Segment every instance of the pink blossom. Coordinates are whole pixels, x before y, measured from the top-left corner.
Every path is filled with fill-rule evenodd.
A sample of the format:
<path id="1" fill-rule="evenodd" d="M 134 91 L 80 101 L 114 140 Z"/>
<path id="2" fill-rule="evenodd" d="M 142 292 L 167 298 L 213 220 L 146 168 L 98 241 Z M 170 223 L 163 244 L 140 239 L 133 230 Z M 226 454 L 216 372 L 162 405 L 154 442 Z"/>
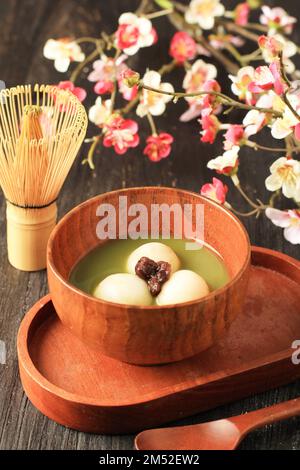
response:
<path id="1" fill-rule="evenodd" d="M 167 133 L 161 133 L 158 135 L 153 135 L 149 136 L 146 140 L 147 144 L 145 148 L 143 153 L 148 156 L 149 159 L 154 162 L 157 162 L 164 158 L 168 157 L 171 151 L 171 145 L 174 140 L 173 136 Z"/>
<path id="2" fill-rule="evenodd" d="M 233 93 L 238 96 L 240 100 L 244 100 L 247 104 L 254 105 L 256 101 L 255 97 L 253 95 L 249 90 L 249 84 L 253 81 L 254 77 L 255 69 L 251 66 L 246 66 L 241 68 L 236 76 L 230 74 L 229 77 L 232 82 L 231 88 Z"/>
<path id="3" fill-rule="evenodd" d="M 120 49 L 124 49 L 129 48 L 136 45 L 138 41 L 139 35 L 139 29 L 135 26 L 127 24 L 120 24 L 116 33 L 117 45 Z"/>
<path id="4" fill-rule="evenodd" d="M 232 124 L 234 125 L 230 125 L 229 129 L 226 132 L 224 136 L 225 138 L 224 145 L 224 149 L 227 150 L 231 149 L 234 145 L 240 146 L 242 145 L 242 141 L 243 141 L 245 137 L 244 133 L 244 129 L 242 125 Z"/>
<path id="5" fill-rule="evenodd" d="M 194 93 L 206 91 L 218 91 L 221 89 L 219 83 L 214 79 L 217 75 L 217 70 L 214 65 L 205 63 L 202 59 L 198 59 L 193 64 L 186 74 L 183 81 L 183 87 L 187 93 Z M 215 100 L 215 97 L 210 95 L 204 95 L 197 97 L 187 97 L 185 98 L 189 104 L 190 108 L 180 117 L 180 120 L 185 122 L 190 120 L 203 114 L 204 108 L 206 108 L 206 114 L 211 114 Z"/>
<path id="6" fill-rule="evenodd" d="M 161 82 L 161 76 L 159 72 L 152 70 L 148 70 L 143 77 L 143 84 L 161 91 L 168 92 L 166 93 L 159 93 L 144 89 L 140 97 L 140 102 L 136 109 L 137 116 L 144 117 L 149 113 L 154 116 L 158 116 L 164 113 L 166 108 L 166 103 L 172 100 L 172 93 L 174 93 L 174 88 L 170 83 L 166 82 Z"/>
<path id="7" fill-rule="evenodd" d="M 106 82 L 100 81 L 96 83 L 94 87 L 94 92 L 99 95 L 109 93 L 113 92 L 114 86 L 113 82 Z"/>
<path id="8" fill-rule="evenodd" d="M 243 121 L 244 127 L 245 125 L 245 129 L 244 133 L 246 137 L 250 137 L 251 135 L 255 135 L 267 124 L 266 115 L 265 113 L 262 113 L 257 110 L 250 110 L 246 115 Z"/>
<path id="9" fill-rule="evenodd" d="M 90 108 L 89 113 L 89 117 L 90 121 L 100 128 L 104 127 L 107 122 L 111 119 L 111 100 L 107 100 L 103 102 L 101 96 L 98 96 L 96 100 L 94 105 Z"/>
<path id="10" fill-rule="evenodd" d="M 278 95 L 282 95 L 284 92 L 286 88 L 286 86 L 282 78 L 280 71 L 280 66 L 278 62 L 276 61 L 277 62 L 272 62 L 269 66 L 269 68 L 273 76 L 274 82 L 274 90 Z"/>
<path id="11" fill-rule="evenodd" d="M 129 119 L 125 119 L 118 115 L 114 115 L 106 124 L 104 137 L 103 142 L 104 147 L 114 147 L 115 152 L 119 154 L 123 154 L 131 147 L 136 147 L 139 143 L 138 128 L 138 124 L 134 121 Z"/>
<path id="12" fill-rule="evenodd" d="M 74 95 L 82 102 L 86 98 L 87 94 L 86 90 L 82 88 L 78 87 L 75 87 L 74 83 L 70 81 L 62 81 L 58 83 L 57 88 L 61 89 L 68 90 Z"/>
<path id="13" fill-rule="evenodd" d="M 100 59 L 95 61 L 93 64 L 93 70 L 88 76 L 88 80 L 92 82 L 96 82 L 94 89 L 96 94 L 100 94 L 111 93 L 114 88 L 114 83 L 127 68 L 126 64 L 124 64 L 125 59 L 126 61 L 127 56 L 123 54 L 116 60 L 103 54 Z"/>
<path id="14" fill-rule="evenodd" d="M 285 90 L 285 85 L 282 79 L 279 69 L 279 65 L 276 61 L 267 66 L 260 66 L 256 68 L 254 75 L 254 79 L 248 86 L 249 91 L 253 93 L 262 93 L 268 90 L 272 89 L 279 95 L 283 94 Z"/>
<path id="15" fill-rule="evenodd" d="M 239 155 L 240 146 L 234 146 L 229 150 L 225 151 L 223 155 L 219 156 L 214 159 L 210 160 L 207 165 L 208 168 L 216 171 L 217 173 L 226 175 L 231 177 L 236 174 L 238 168 L 239 162 Z"/>
<path id="16" fill-rule="evenodd" d="M 227 44 L 231 44 L 236 47 L 240 47 L 244 45 L 245 41 L 240 37 L 229 34 L 219 33 L 217 34 L 210 34 L 209 37 L 209 41 L 212 46 L 216 49 L 220 49 L 221 50 L 225 48 L 226 48 Z"/>
<path id="17" fill-rule="evenodd" d="M 289 40 L 280 33 L 274 33 L 270 36 L 259 36 L 258 43 L 260 47 L 264 61 L 270 64 L 276 60 L 278 61 L 280 54 L 282 57 L 286 72 L 290 74 L 295 71 L 295 65 L 290 58 L 296 55 L 298 49 L 295 43 Z"/>
<path id="18" fill-rule="evenodd" d="M 172 57 L 180 64 L 184 63 L 187 60 L 193 59 L 196 55 L 197 51 L 197 47 L 196 43 L 192 37 L 187 33 L 183 31 L 175 33 L 171 41 L 170 46 L 169 53 L 171 57 Z"/>
<path id="19" fill-rule="evenodd" d="M 265 56 L 266 60 L 268 57 L 268 62 L 272 62 L 275 59 L 279 57 L 279 55 L 283 50 L 283 44 L 277 39 L 275 37 L 263 35 L 259 37 L 258 42 L 259 46 L 263 52 Z"/>
<path id="20" fill-rule="evenodd" d="M 185 19 L 187 23 L 192 24 L 198 24 L 202 30 L 203 29 L 208 30 L 213 28 L 215 23 L 215 18 L 217 17 L 224 16 L 225 8 L 221 2 L 220 4 L 220 0 L 191 0 L 185 14 Z"/>
<path id="21" fill-rule="evenodd" d="M 235 9 L 235 23 L 242 26 L 247 25 L 249 17 L 250 11 L 250 7 L 248 3 L 246 2 L 245 2 L 237 5 Z"/>
<path id="22" fill-rule="evenodd" d="M 283 8 L 279 7 L 271 8 L 265 5 L 261 7 L 263 13 L 260 17 L 260 21 L 263 25 L 267 25 L 271 32 L 281 31 L 287 34 L 291 33 L 294 25 L 297 21 L 296 17 L 289 16 L 287 12 Z"/>
<path id="23" fill-rule="evenodd" d="M 227 185 L 223 184 L 222 181 L 217 178 L 213 177 L 212 183 L 207 183 L 203 185 L 200 191 L 201 195 L 209 198 L 221 204 L 224 204 L 226 200 L 226 196 L 228 191 L 228 189 Z"/>
<path id="24" fill-rule="evenodd" d="M 119 79 L 118 82 L 119 90 L 125 100 L 130 101 L 135 98 L 138 92 L 138 87 L 139 86 L 135 85 L 132 87 L 127 86 L 122 79 Z"/>
<path id="25" fill-rule="evenodd" d="M 220 123 L 217 117 L 212 114 L 210 115 L 204 115 L 201 120 L 199 120 L 202 126 L 201 136 L 202 134 L 201 141 L 204 142 L 208 142 L 212 144 L 214 141 L 220 127 Z"/>
<path id="26" fill-rule="evenodd" d="M 300 123 L 299 123 L 294 127 L 294 131 L 295 137 L 299 142 L 300 140 Z"/>
<path id="27" fill-rule="evenodd" d="M 127 54 L 130 55 L 134 55 L 141 48 L 150 46 L 157 41 L 157 35 L 156 31 L 152 26 L 151 22 L 148 18 L 139 17 L 133 13 L 128 12 L 121 15 L 119 19 L 119 27 L 115 34 L 116 36 L 116 46 Z"/>
<path id="28" fill-rule="evenodd" d="M 277 209 L 271 208 L 266 208 L 266 215 L 273 223 L 275 225 L 279 227 L 284 228 L 284 236 L 286 240 L 293 244 L 300 244 L 300 210 L 293 209 L 293 210 L 282 211 Z"/>
<path id="29" fill-rule="evenodd" d="M 205 63 L 202 59 L 199 59 L 194 62 L 192 66 L 186 73 L 183 83 L 183 87 L 187 93 L 194 93 L 198 92 L 203 91 L 203 86 L 206 81 L 213 79 L 217 76 L 217 71 L 216 67 L 212 64 Z M 196 98 L 186 98 L 188 102 L 193 102 Z"/>
<path id="30" fill-rule="evenodd" d="M 286 96 L 289 102 L 289 106 L 279 97 L 274 101 L 273 108 L 281 113 L 281 117 L 274 119 L 271 124 L 271 133 L 274 138 L 280 140 L 285 138 L 294 132 L 296 138 L 300 137 L 299 136 L 299 120 L 295 114 L 299 111 L 299 95 L 292 93 L 287 93 Z"/>
<path id="31" fill-rule="evenodd" d="M 47 59 L 54 60 L 54 66 L 57 71 L 61 72 L 65 72 L 68 70 L 70 63 L 74 61 L 81 62 L 85 59 L 85 55 L 82 51 L 78 43 L 69 37 L 65 37 L 57 40 L 51 39 L 47 40 L 46 44 L 44 45 L 43 54 Z"/>
<path id="32" fill-rule="evenodd" d="M 294 198 L 296 202 L 300 201 L 300 162 L 291 158 L 280 157 L 271 165 L 270 170 L 270 174 L 265 181 L 266 188 L 270 191 L 276 191 L 281 189 L 284 196 L 288 198 Z"/>
<path id="33" fill-rule="evenodd" d="M 208 95 L 203 95 L 202 100 L 202 115 L 213 113 L 211 112 L 218 113 L 220 110 L 220 106 L 218 102 L 218 96 L 213 94 L 206 94 Z M 203 90 L 201 91 L 221 93 L 221 87 L 219 83 L 215 80 L 207 80 L 203 85 Z"/>
<path id="34" fill-rule="evenodd" d="M 244 133 L 247 138 L 252 135 L 257 134 L 264 126 L 269 124 L 272 119 L 272 115 L 267 113 L 263 113 L 256 109 L 252 109 L 246 114 L 243 120 L 243 125 L 245 126 Z M 261 95 L 257 101 L 256 106 L 263 108 L 276 108 L 275 102 L 279 100 L 281 103 L 281 99 L 271 91 Z"/>
<path id="35" fill-rule="evenodd" d="M 183 113 L 180 117 L 180 122 L 187 122 L 201 115 L 204 116 L 213 113 L 217 114 L 221 109 L 221 105 L 217 101 L 217 96 L 210 94 L 206 94 L 208 95 L 203 95 L 198 98 L 194 100 L 189 101 L 189 109 Z M 221 92 L 221 88 L 219 84 L 216 80 L 208 80 L 203 84 L 202 91 L 210 91 Z"/>

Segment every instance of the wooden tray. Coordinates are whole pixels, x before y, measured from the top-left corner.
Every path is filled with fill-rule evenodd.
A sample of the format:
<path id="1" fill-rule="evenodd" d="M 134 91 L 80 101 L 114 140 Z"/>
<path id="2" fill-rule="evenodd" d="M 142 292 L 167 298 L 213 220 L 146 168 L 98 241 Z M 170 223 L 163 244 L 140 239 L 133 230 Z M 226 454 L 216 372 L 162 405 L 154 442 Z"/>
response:
<path id="1" fill-rule="evenodd" d="M 300 262 L 279 253 L 261 248 L 253 248 L 250 284 L 245 307 L 224 338 L 215 346 L 195 357 L 168 365 L 144 367 L 130 365 L 104 356 L 88 348 L 75 337 L 61 324 L 56 315 L 49 295 L 43 298 L 27 313 L 20 327 L 18 338 L 18 353 L 21 378 L 24 389 L 31 402 L 45 415 L 66 426 L 83 431 L 101 433 L 129 433 L 191 415 L 294 380 L 300 376 L 300 365 L 293 365 L 291 358 L 293 350 L 291 346 L 293 341 L 300 338 Z"/>

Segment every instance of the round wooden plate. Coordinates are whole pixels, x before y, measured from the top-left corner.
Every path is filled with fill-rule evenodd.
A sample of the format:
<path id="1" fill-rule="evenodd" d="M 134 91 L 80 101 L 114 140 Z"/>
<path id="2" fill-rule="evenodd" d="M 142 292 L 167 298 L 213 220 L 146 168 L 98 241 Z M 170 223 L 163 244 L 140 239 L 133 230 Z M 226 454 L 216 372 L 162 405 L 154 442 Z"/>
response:
<path id="1" fill-rule="evenodd" d="M 144 367 L 131 365 L 109 358 L 87 347 L 64 327 L 58 319 L 49 294 L 32 307 L 23 320 L 18 335 L 18 354 L 21 379 L 25 392 L 32 403 L 45 415 L 66 426 L 83 431 L 101 433 L 128 433 L 165 423 L 290 381 L 300 376 L 300 367 L 293 364 L 291 360 L 293 340 L 300 339 L 300 317 L 299 313 L 300 297 L 300 263 L 285 255 L 269 250 L 253 247 L 252 252 L 252 263 L 249 289 L 244 309 L 232 325 L 225 337 L 210 349 L 192 358 L 168 365 Z"/>

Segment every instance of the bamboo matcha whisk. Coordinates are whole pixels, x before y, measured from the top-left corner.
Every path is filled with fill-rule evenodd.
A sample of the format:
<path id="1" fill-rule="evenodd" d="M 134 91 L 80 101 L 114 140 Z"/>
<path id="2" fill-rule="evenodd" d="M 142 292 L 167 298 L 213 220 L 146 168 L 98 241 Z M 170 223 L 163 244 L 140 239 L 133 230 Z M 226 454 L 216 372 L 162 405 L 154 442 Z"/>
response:
<path id="1" fill-rule="evenodd" d="M 0 91 L 0 183 L 7 202 L 7 233 L 8 255 L 10 263 L 17 268 L 26 271 L 35 271 L 46 267 L 46 249 L 48 238 L 56 222 L 57 212 L 56 199 L 85 136 L 87 125 L 87 116 L 83 106 L 76 97 L 66 90 L 61 90 L 49 85 L 37 85 L 32 89 L 31 85 L 26 85 Z"/>

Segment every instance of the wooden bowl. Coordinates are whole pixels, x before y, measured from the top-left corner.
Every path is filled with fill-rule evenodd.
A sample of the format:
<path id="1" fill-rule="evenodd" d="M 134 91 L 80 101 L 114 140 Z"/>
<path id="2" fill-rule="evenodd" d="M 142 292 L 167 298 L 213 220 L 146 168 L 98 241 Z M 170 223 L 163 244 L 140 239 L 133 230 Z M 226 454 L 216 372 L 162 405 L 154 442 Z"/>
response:
<path id="1" fill-rule="evenodd" d="M 227 329 L 242 309 L 248 281 L 250 262 L 250 246 L 247 234 L 242 224 L 233 214 L 216 203 L 197 194 L 181 190 L 157 187 L 143 187 L 119 190 L 97 196 L 81 204 L 64 216 L 52 233 L 48 244 L 47 255 L 48 278 L 52 301 L 60 320 L 80 339 L 108 356 L 130 363 L 143 365 L 174 362 L 194 355 L 210 347 Z M 97 238 L 96 227 L 100 219 L 96 214 L 99 204 L 110 204 L 115 206 L 118 220 L 119 196 L 127 196 L 127 204 L 142 203 L 148 208 L 153 204 L 193 204 L 204 204 L 204 241 L 221 255 L 229 273 L 230 280 L 225 286 L 212 292 L 202 299 L 175 305 L 142 307 L 119 304 L 100 300 L 84 292 L 70 284 L 69 277 L 72 269 L 81 258 L 105 241 Z M 195 223 L 195 213 L 192 222 Z"/>

